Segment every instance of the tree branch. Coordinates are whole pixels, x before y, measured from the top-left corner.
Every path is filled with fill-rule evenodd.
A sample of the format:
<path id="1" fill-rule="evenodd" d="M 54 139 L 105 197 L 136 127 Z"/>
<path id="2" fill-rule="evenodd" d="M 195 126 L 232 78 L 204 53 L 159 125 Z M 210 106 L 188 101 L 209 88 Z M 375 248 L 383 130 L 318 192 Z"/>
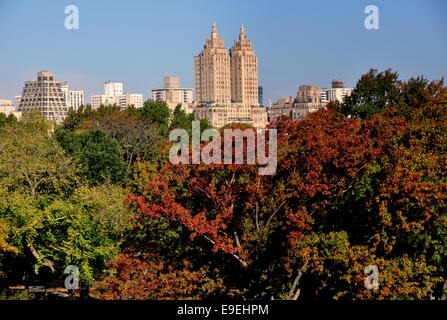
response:
<path id="1" fill-rule="evenodd" d="M 289 292 L 288 297 L 290 299 L 297 300 L 300 294 L 300 288 L 297 288 L 300 280 L 302 276 L 302 270 L 306 268 L 308 263 L 307 260 L 299 270 L 298 268 L 298 273 L 293 283 L 292 287 Z"/>
<path id="2" fill-rule="evenodd" d="M 287 199 L 285 199 L 280 205 L 273 213 L 269 218 L 267 221 L 266 226 L 267 228 L 271 222 L 271 221 L 277 212 L 282 208 L 285 203 L 286 203 Z"/>

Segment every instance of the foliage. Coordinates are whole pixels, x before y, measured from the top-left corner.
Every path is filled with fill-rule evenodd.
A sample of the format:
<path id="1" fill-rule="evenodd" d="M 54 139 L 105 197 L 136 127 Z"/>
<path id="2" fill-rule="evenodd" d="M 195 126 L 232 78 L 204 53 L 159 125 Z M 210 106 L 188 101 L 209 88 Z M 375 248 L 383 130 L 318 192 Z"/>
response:
<path id="1" fill-rule="evenodd" d="M 80 176 L 90 181 L 94 186 L 109 181 L 116 183 L 122 181 L 126 175 L 126 166 L 121 157 L 118 144 L 103 132 L 99 130 L 92 130 L 84 133 L 77 133 L 66 131 L 58 131 L 56 137 L 61 146 L 67 153 L 70 156 L 77 160 L 81 167 L 78 172 Z"/>
<path id="2" fill-rule="evenodd" d="M 119 298 L 122 291 L 134 298 L 166 298 L 170 284 L 149 286 L 153 279 L 137 270 L 156 268 L 157 278 L 169 278 L 174 269 L 184 282 L 188 276 L 179 274 L 183 268 L 181 261 L 191 262 L 194 273 L 202 270 L 220 284 L 204 295 L 199 282 L 187 281 L 188 298 L 218 297 L 294 299 L 426 299 L 443 297 L 443 284 L 446 280 L 446 172 L 446 89 L 441 82 L 428 83 L 421 79 L 399 82 L 395 73 L 387 71 L 378 75 L 374 72 L 364 76 L 352 100 L 362 105 L 355 117 L 347 117 L 333 107 L 313 113 L 300 122 L 281 119 L 271 125 L 278 130 L 278 167 L 274 176 L 257 176 L 257 165 L 173 165 L 169 163 L 159 173 L 149 170 L 140 170 L 128 202 L 136 211 L 134 229 L 128 236 L 123 255 L 110 266 L 116 272 L 108 278 L 108 297 Z M 379 289 L 370 290 L 364 287 L 365 269 L 369 264 L 379 267 Z M 171 291 L 171 297 L 185 297 L 178 292 Z"/>
<path id="3" fill-rule="evenodd" d="M 379 73 L 376 69 L 370 69 L 369 72 L 361 77 L 351 95 L 347 97 L 339 106 L 340 111 L 344 114 L 348 116 L 358 117 L 362 119 L 370 118 L 374 114 L 384 112 L 387 108 L 392 107 L 398 108 L 398 113 L 408 119 L 411 118 L 411 114 L 412 110 L 422 107 L 438 96 L 442 96 L 441 88 L 443 87 L 443 81 L 429 83 L 429 81 L 423 77 L 412 78 L 407 81 L 402 81 L 398 79 L 398 73 L 389 69 Z"/>
<path id="4" fill-rule="evenodd" d="M 13 114 L 7 115 L 3 113 L 0 113 L 0 129 L 3 125 L 7 124 L 16 123 L 17 121 L 17 119 Z"/>
<path id="5" fill-rule="evenodd" d="M 104 280 L 103 299 L 209 299 L 228 298 L 251 299 L 355 300 L 372 299 L 440 299 L 447 296 L 447 90 L 442 80 L 429 82 L 422 77 L 401 81 L 395 72 L 371 70 L 359 80 L 353 95 L 344 102 L 310 114 L 303 120 L 279 119 L 269 126 L 278 132 L 278 158 L 276 173 L 270 176 L 259 176 L 257 164 L 215 164 L 175 165 L 166 160 L 171 145 L 167 140 L 168 131 L 179 127 L 190 131 L 194 116 L 186 113 L 178 106 L 171 112 L 165 103 L 148 101 L 143 108 L 104 106 L 94 111 L 88 106 L 72 112 L 60 127 L 28 114 L 25 120 L 0 122 L 0 286 L 36 282 L 62 281 L 64 268 L 70 264 L 78 266 L 83 284 Z M 375 264 L 379 271 L 379 288 L 365 288 L 365 267 Z M 244 124 L 230 124 L 224 128 L 257 130 Z M 201 130 L 209 128 L 207 121 L 201 121 Z M 205 142 L 200 148 L 207 148 L 211 142 Z"/>
<path id="6" fill-rule="evenodd" d="M 81 280 L 87 282 L 97 279 L 102 273 L 107 261 L 115 257 L 118 252 L 125 230 L 129 227 L 130 213 L 123 205 L 123 201 L 128 191 L 119 186 L 110 184 L 102 184 L 98 186 L 89 186 L 86 181 L 76 177 L 77 170 L 74 163 L 59 145 L 51 131 L 48 123 L 40 120 L 27 120 L 3 127 L 0 131 L 0 143 L 2 147 L 0 154 L 0 272 L 7 284 L 13 284 L 31 281 L 61 281 L 65 267 L 71 263 L 79 267 Z"/>
<path id="7" fill-rule="evenodd" d="M 138 113 L 141 118 L 146 119 L 154 123 L 158 124 L 160 128 L 160 132 L 162 135 L 166 135 L 168 130 L 171 113 L 169 108 L 165 102 L 161 101 L 157 101 L 147 100 L 141 109 L 138 109 Z"/>

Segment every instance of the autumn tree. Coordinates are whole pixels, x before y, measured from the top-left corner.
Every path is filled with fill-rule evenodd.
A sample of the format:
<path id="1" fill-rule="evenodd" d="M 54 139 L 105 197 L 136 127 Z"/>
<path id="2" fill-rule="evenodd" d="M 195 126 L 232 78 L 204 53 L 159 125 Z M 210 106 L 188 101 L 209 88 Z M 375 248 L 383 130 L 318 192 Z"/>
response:
<path id="1" fill-rule="evenodd" d="M 395 74 L 386 72 L 373 81 L 370 92 L 356 98 L 364 106 L 356 116 L 351 109 L 346 116 L 333 107 L 313 113 L 300 122 L 281 118 L 270 126 L 278 130 L 278 168 L 273 176 L 258 176 L 257 165 L 227 165 L 223 164 L 175 165 L 169 163 L 159 174 L 144 174 L 128 199 L 129 205 L 136 210 L 135 223 L 124 250 L 124 255 L 112 265 L 118 276 L 109 278 L 109 296 L 119 297 L 119 291 L 129 287 L 134 298 L 167 297 L 160 286 L 151 287 L 151 295 L 147 292 L 151 278 L 143 277 L 133 266 L 146 266 L 150 269 L 168 263 L 170 270 L 159 271 L 161 279 L 174 270 L 183 270 L 180 261 L 187 260 L 190 272 L 206 271 L 206 276 L 223 284 L 205 295 L 245 298 L 306 299 L 418 299 L 441 298 L 446 285 L 445 262 L 445 160 L 446 90 L 442 82 L 427 83 L 422 79 L 399 83 Z M 365 266 L 376 265 L 380 271 L 379 290 L 370 290 L 365 287 Z M 187 281 L 191 297 L 204 297 L 195 293 L 201 283 Z M 368 80 L 358 86 L 366 91 Z M 364 79 L 374 78 L 376 74 L 370 72 Z M 191 279 L 178 273 L 181 281 Z"/>

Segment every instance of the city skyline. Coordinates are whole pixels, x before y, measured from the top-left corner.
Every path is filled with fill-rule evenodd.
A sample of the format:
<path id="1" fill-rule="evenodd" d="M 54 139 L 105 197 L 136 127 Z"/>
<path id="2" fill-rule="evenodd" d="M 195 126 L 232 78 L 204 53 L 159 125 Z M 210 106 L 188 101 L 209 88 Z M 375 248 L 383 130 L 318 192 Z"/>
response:
<path id="1" fill-rule="evenodd" d="M 152 2 L 135 2 L 133 6 L 125 6 L 125 2 L 100 2 L 72 1 L 66 3 L 18 1 L 0 1 L 0 26 L 1 48 L 4 63 L 0 66 L 0 98 L 12 100 L 21 93 L 23 83 L 34 78 L 37 71 L 51 70 L 58 81 L 67 81 L 74 90 L 84 90 L 86 102 L 93 95 L 101 91 L 105 80 L 123 82 L 127 91 L 143 93 L 145 100 L 150 98 L 151 89 L 161 87 L 161 79 L 166 75 L 180 76 L 185 87 L 194 87 L 194 56 L 200 52 L 204 39 L 209 35 L 209 27 L 215 20 L 228 50 L 237 37 L 242 23 L 249 34 L 259 59 L 259 85 L 263 86 L 265 106 L 279 98 L 293 96 L 300 84 L 316 83 L 320 88 L 329 87 L 332 79 L 343 79 L 347 87 L 353 87 L 360 76 L 372 67 L 381 70 L 389 68 L 399 72 L 403 79 L 416 75 L 423 75 L 429 79 L 436 79 L 446 76 L 447 62 L 442 56 L 447 47 L 441 36 L 447 28 L 447 23 L 442 20 L 442 11 L 447 5 L 441 1 L 414 1 L 410 3 L 403 1 L 373 1 L 380 11 L 380 30 L 366 30 L 362 24 L 366 16 L 363 11 L 370 1 L 350 1 L 350 6 L 340 7 L 328 1 L 319 1 L 315 3 L 282 1 L 268 7 L 266 1 L 239 3 L 228 1 L 224 3 L 174 2 L 167 4 Z M 80 30 L 65 30 L 64 25 L 64 7 L 70 3 L 79 7 Z M 169 23 L 180 16 L 184 18 L 184 23 Z M 424 47 L 432 48 L 428 52 Z"/>

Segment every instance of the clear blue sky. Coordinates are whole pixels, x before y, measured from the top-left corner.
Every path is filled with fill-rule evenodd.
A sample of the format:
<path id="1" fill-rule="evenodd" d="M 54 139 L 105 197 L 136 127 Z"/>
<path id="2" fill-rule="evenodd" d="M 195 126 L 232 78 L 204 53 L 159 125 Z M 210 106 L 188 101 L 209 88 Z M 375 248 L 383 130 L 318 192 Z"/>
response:
<path id="1" fill-rule="evenodd" d="M 0 0 L 0 99 L 10 99 L 21 93 L 24 81 L 36 79 L 36 71 L 44 70 L 53 71 L 57 80 L 68 81 L 72 90 L 84 90 L 89 100 L 90 94 L 102 94 L 104 80 L 123 82 L 125 91 L 132 93 L 143 93 L 147 99 L 151 89 L 162 86 L 162 77 L 167 74 L 180 76 L 183 87 L 193 87 L 193 57 L 199 53 L 210 34 L 211 24 L 216 21 L 220 36 L 224 38 L 226 48 L 230 48 L 243 23 L 259 58 L 259 76 L 265 92 L 265 102 L 282 97 L 294 96 L 299 84 L 312 83 L 327 88 L 333 78 L 343 79 L 346 86 L 354 86 L 359 77 L 373 67 L 380 69 L 391 68 L 398 71 L 403 79 L 422 74 L 431 80 L 447 76 L 447 1 L 441 0 L 273 0 L 188 0 L 149 1 L 63 0 Z M 380 11 L 380 30 L 365 30 L 363 23 L 365 18 L 364 9 L 369 4 L 377 5 Z M 64 8 L 71 4 L 79 6 L 80 30 L 66 30 Z"/>

